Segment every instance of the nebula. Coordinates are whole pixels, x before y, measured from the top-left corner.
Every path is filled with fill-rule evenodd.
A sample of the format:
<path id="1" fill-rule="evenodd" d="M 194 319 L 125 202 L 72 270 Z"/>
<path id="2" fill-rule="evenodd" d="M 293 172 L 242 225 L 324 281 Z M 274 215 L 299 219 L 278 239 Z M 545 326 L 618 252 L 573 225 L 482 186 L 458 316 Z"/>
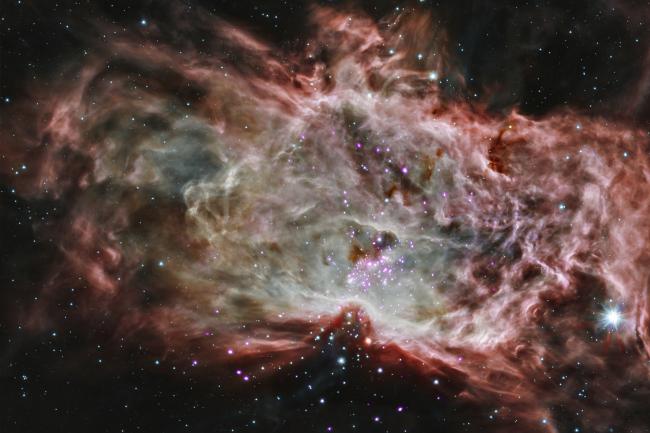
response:
<path id="1" fill-rule="evenodd" d="M 453 53 L 447 52 L 449 35 L 429 13 L 396 11 L 377 21 L 359 11 L 313 6 L 310 13 L 311 37 L 297 46 L 280 47 L 227 20 L 197 13 L 177 23 L 173 42 L 154 24 L 130 31 L 98 24 L 96 33 L 114 35 L 62 70 L 56 81 L 30 88 L 33 98 L 12 108 L 16 121 L 2 131 L 2 175 L 11 179 L 14 194 L 26 201 L 48 201 L 59 209 L 56 219 L 30 221 L 36 234 L 54 245 L 59 259 L 48 267 L 37 305 L 15 314 L 15 320 L 35 332 L 62 322 L 51 307 L 71 286 L 81 287 L 78 302 L 83 324 L 110 320 L 115 341 L 154 342 L 166 359 L 187 359 L 229 376 L 234 388 L 241 382 L 270 380 L 289 364 L 320 354 L 324 346 L 343 338 L 348 349 L 336 359 L 341 365 L 354 362 L 353 349 L 377 368 L 408 368 L 460 401 L 492 407 L 499 420 L 488 432 L 568 431 L 556 418 L 559 412 L 579 413 L 586 431 L 602 432 L 650 397 L 650 169 L 648 132 L 633 123 L 583 113 L 568 106 L 541 116 L 525 115 L 516 108 L 496 113 L 479 99 L 459 98 L 451 91 L 467 85 Z M 647 431 L 641 420 L 624 431 Z"/>

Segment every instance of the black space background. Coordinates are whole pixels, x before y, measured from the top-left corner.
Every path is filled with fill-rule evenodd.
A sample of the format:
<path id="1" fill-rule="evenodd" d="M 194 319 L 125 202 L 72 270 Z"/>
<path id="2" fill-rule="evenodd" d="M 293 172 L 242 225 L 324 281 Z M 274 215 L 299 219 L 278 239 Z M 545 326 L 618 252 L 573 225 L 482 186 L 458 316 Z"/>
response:
<path id="1" fill-rule="evenodd" d="M 215 432 L 230 431 L 323 432 L 332 424 L 336 431 L 487 431 L 482 423 L 491 408 L 460 405 L 437 391 L 428 380 L 408 369 L 378 380 L 361 367 L 350 367 L 344 377 L 329 375 L 333 352 L 309 359 L 266 383 L 230 389 L 206 367 L 179 366 L 172 372 L 169 365 L 155 366 L 156 349 L 128 343 L 117 349 L 109 312 L 98 311 L 96 324 L 83 323 L 67 305 L 74 300 L 74 293 L 63 294 L 54 307 L 67 325 L 35 336 L 16 324 L 16 316 L 38 302 L 42 277 L 58 259 L 56 248 L 45 239 L 36 238 L 29 222 L 44 217 L 57 218 L 51 202 L 25 202 L 11 193 L 11 178 L 0 176 L 0 432 Z M 421 8 L 433 8 L 454 44 L 448 50 L 454 54 L 469 85 L 456 96 L 471 99 L 474 92 L 495 111 L 506 111 L 515 106 L 536 117 L 565 106 L 589 114 L 606 116 L 647 128 L 650 115 L 648 98 L 634 99 L 648 63 L 650 7 L 647 2 L 582 0 L 528 1 L 429 1 L 403 4 Z M 107 22 L 135 28 L 143 18 L 163 26 L 174 26 L 174 19 L 163 1 L 2 1 L 0 11 L 0 127 L 7 128 L 14 120 L 10 115 L 12 105 L 25 100 L 33 83 L 55 86 L 61 66 L 93 45 L 84 30 L 94 22 Z M 201 8 L 238 23 L 281 46 L 295 46 L 304 34 L 308 3 L 300 1 L 279 2 L 240 0 L 177 2 L 185 7 Z M 394 1 L 358 2 L 369 15 L 380 18 L 396 6 Z M 557 407 L 554 414 L 564 432 L 582 424 L 574 415 Z M 405 417 L 373 423 L 371 417 L 391 411 L 401 403 L 409 408 Z M 305 392 L 306 383 L 318 383 L 316 394 Z M 318 397 L 326 398 L 329 404 L 319 407 Z"/>

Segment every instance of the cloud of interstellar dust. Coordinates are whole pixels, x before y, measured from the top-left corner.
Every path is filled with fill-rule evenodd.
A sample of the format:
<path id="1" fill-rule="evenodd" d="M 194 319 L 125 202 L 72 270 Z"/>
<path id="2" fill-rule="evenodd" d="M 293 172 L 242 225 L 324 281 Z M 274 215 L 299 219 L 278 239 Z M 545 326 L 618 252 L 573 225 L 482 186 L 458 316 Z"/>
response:
<path id="1" fill-rule="evenodd" d="M 571 397 L 583 385 L 572 375 L 581 365 L 593 369 L 617 369 L 619 375 L 590 379 L 590 392 L 613 397 L 631 382 L 647 382 L 650 350 L 650 218 L 648 138 L 643 131 L 601 118 L 588 118 L 568 109 L 535 119 L 514 111 L 506 115 L 491 114 L 482 106 L 442 95 L 445 82 L 464 82 L 447 49 L 447 35 L 427 13 L 396 13 L 378 22 L 362 14 L 315 7 L 311 13 L 312 37 L 298 50 L 280 49 L 228 22 L 199 14 L 190 22 L 180 22 L 172 44 L 153 26 L 135 33 L 122 32 L 66 73 L 57 86 L 33 91 L 36 104 L 21 107 L 22 119 L 3 135 L 9 146 L 1 171 L 10 176 L 28 155 L 33 161 L 29 171 L 15 178 L 16 194 L 27 199 L 47 198 L 62 203 L 66 218 L 35 229 L 55 241 L 63 259 L 45 286 L 44 298 L 53 297 L 70 281 L 85 281 L 84 308 L 110 310 L 124 336 L 147 330 L 175 349 L 204 338 L 202 358 L 218 364 L 232 356 L 263 357 L 271 368 L 310 351 L 322 330 L 347 311 L 359 311 L 372 326 L 367 336 L 374 352 L 391 343 L 414 358 L 425 372 L 454 371 L 466 383 L 461 397 L 486 402 L 496 396 L 521 418 L 522 431 L 542 419 L 548 431 L 556 431 L 548 407 L 559 404 L 585 411 L 595 423 L 626 407 L 624 398 L 605 409 Z M 602 344 L 614 332 L 599 322 L 605 308 L 620 308 L 623 320 L 614 333 L 624 351 L 636 356 L 616 357 L 618 348 Z M 188 42 L 190 31 L 211 35 L 205 49 Z M 29 313 L 34 326 L 56 320 L 43 311 Z M 561 382 L 566 393 L 550 387 Z"/>

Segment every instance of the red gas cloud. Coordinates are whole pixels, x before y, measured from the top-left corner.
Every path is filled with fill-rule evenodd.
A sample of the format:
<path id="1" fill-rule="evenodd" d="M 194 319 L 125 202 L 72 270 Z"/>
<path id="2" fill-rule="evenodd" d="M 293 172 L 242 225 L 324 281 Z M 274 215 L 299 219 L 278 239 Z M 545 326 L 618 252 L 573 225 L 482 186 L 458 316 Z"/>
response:
<path id="1" fill-rule="evenodd" d="M 629 403 L 624 397 L 604 410 L 595 399 L 574 399 L 582 385 L 581 369 L 611 373 L 590 379 L 589 393 L 613 400 L 626 385 L 647 383 L 650 348 L 650 255 L 650 168 L 645 130 L 564 109 L 536 119 L 514 110 L 506 115 L 491 113 L 482 105 L 443 95 L 446 84 L 464 82 L 447 50 L 447 36 L 427 14 L 399 13 L 378 22 L 360 14 L 314 8 L 311 38 L 298 49 L 280 49 L 227 22 L 197 15 L 191 24 L 180 22 L 177 41 L 166 43 L 159 28 L 136 34 L 121 32 L 65 72 L 57 86 L 35 89 L 33 101 L 16 109 L 16 122 L 3 135 L 2 175 L 10 176 L 17 195 L 27 200 L 48 199 L 61 204 L 65 216 L 49 223 L 33 222 L 37 234 L 56 242 L 62 259 L 42 293 L 46 303 L 71 284 L 83 284 L 82 315 L 91 324 L 100 305 L 116 323 L 116 336 L 156 340 L 168 356 L 193 356 L 217 369 L 237 363 L 256 371 L 245 377 L 258 381 L 301 357 L 317 355 L 329 338 L 342 338 L 378 365 L 398 365 L 435 379 L 454 397 L 487 404 L 497 399 L 513 421 L 504 431 L 559 431 L 550 409 L 557 404 L 583 412 L 595 426 Z M 28 314 L 35 327 L 58 321 L 45 306 Z M 213 36 L 205 50 L 188 42 L 195 29 Z M 601 317 L 615 307 L 622 317 L 615 328 Z"/>

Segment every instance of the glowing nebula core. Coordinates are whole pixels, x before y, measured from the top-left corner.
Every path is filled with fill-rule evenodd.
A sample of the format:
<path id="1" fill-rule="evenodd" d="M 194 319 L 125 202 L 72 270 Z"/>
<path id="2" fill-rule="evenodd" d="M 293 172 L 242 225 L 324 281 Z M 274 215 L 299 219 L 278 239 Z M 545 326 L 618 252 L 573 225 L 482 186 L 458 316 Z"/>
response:
<path id="1" fill-rule="evenodd" d="M 649 141 L 646 131 L 607 119 L 584 116 L 567 108 L 539 118 L 490 112 L 482 104 L 445 96 L 443 87 L 464 82 L 443 42 L 446 36 L 428 14 L 393 14 L 378 22 L 361 14 L 314 7 L 311 15 L 312 39 L 293 50 L 280 49 L 223 20 L 197 15 L 192 23 L 179 23 L 179 32 L 202 30 L 217 49 L 207 55 L 193 45 L 154 45 L 159 30 L 152 23 L 135 34 L 125 33 L 86 56 L 82 65 L 66 70 L 54 87 L 32 89 L 39 103 L 20 106 L 22 120 L 4 134 L 3 173 L 16 172 L 15 194 L 25 199 L 65 203 L 64 217 L 47 224 L 33 223 L 38 234 L 56 244 L 62 258 L 51 271 L 41 297 L 52 300 L 73 281 L 84 283 L 81 307 L 91 324 L 101 311 L 119 324 L 117 336 L 132 340 L 155 339 L 169 357 L 191 356 L 217 370 L 241 362 L 248 369 L 233 376 L 262 381 L 292 361 L 316 352 L 329 339 L 342 335 L 384 368 L 404 362 L 444 388 L 453 386 L 455 397 L 483 404 L 497 399 L 516 421 L 501 431 L 558 431 L 550 408 L 557 404 L 585 413 L 594 427 L 628 406 L 625 397 L 606 407 L 573 398 L 583 384 L 564 377 L 577 368 L 620 369 L 621 375 L 590 378 L 589 393 L 610 397 L 625 395 L 625 387 L 648 382 L 650 346 L 650 222 Z M 22 315 L 34 330 L 58 321 L 43 305 Z M 23 174 L 20 166 L 28 157 L 31 162 Z M 549 386 L 561 382 L 567 393 Z"/>

